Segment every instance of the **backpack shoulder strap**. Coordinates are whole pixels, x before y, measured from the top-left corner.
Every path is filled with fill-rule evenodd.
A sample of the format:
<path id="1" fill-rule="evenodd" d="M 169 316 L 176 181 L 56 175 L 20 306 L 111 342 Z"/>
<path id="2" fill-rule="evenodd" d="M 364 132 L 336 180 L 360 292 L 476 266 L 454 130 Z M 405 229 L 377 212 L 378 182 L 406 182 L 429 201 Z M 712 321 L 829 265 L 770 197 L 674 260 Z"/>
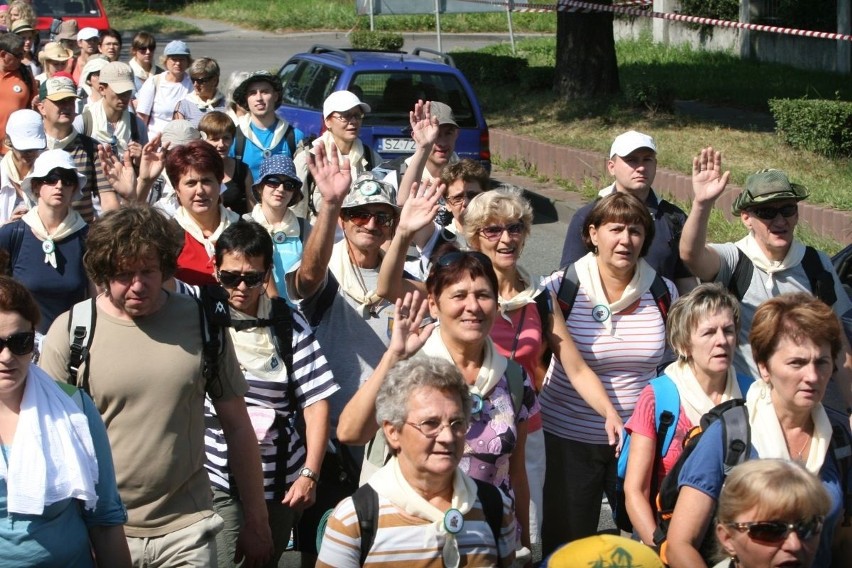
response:
<path id="1" fill-rule="evenodd" d="M 339 284 L 330 271 L 327 276 L 328 280 L 326 285 L 315 302 L 315 307 L 310 319 L 308 321 L 312 328 L 316 328 L 320 323 L 325 313 L 329 309 L 336 298 L 337 293 L 339 289 Z"/>
<path id="2" fill-rule="evenodd" d="M 499 489 L 495 486 L 487 482 L 482 481 L 478 479 L 474 479 L 477 489 L 479 499 L 487 522 L 493 535 L 497 552 L 498 562 L 500 558 L 500 552 L 499 548 L 503 508 L 502 496 Z"/>
<path id="3" fill-rule="evenodd" d="M 138 120 L 137 116 L 133 113 L 130 113 L 130 133 L 131 141 L 135 142 L 139 142 L 140 138 Z"/>
<path id="4" fill-rule="evenodd" d="M 91 111 L 88 106 L 83 109 L 82 113 L 83 127 L 83 134 L 90 136 L 93 130 L 93 119 L 91 113 Z"/>
<path id="5" fill-rule="evenodd" d="M 680 400 L 676 385 L 666 374 L 654 379 L 650 382 L 653 390 L 655 405 L 655 422 L 658 440 L 662 439 L 659 456 L 666 456 L 676 431 L 675 426 L 679 420 Z"/>
<path id="6" fill-rule="evenodd" d="M 576 264 L 572 263 L 564 268 L 562 280 L 557 295 L 557 299 L 566 321 L 569 316 L 571 311 L 579 289 L 579 279 L 576 270 Z"/>
<path id="7" fill-rule="evenodd" d="M 222 388 L 218 369 L 219 358 L 225 347 L 224 332 L 230 325 L 230 312 L 227 300 L 228 296 L 227 292 L 219 286 L 210 285 L 199 287 L 199 297 L 195 299 L 198 305 L 200 331 L 202 338 L 202 374 L 205 381 L 205 390 L 210 396 L 214 400 L 222 396 Z"/>
<path id="8" fill-rule="evenodd" d="M 735 466 L 745 461 L 748 457 L 748 450 L 750 446 L 750 426 L 748 420 L 748 412 L 743 399 L 734 399 L 723 404 L 732 403 L 721 414 L 724 444 L 724 470 L 726 477 Z"/>
<path id="9" fill-rule="evenodd" d="M 295 129 L 285 119 L 286 126 L 286 130 L 285 135 L 286 141 L 290 154 L 291 159 L 295 156 L 297 148 L 295 137 Z"/>
<path id="10" fill-rule="evenodd" d="M 246 138 L 245 134 L 240 126 L 237 126 L 235 134 L 234 151 L 234 156 L 237 161 L 242 161 L 245 149 L 246 142 Z"/>
<path id="11" fill-rule="evenodd" d="M 299 234 L 299 238 L 300 242 L 304 245 L 305 240 L 306 236 L 306 230 L 307 220 L 302 217 L 297 217 L 297 221 L 300 233 Z"/>
<path id="12" fill-rule="evenodd" d="M 374 542 L 378 526 L 379 506 L 379 500 L 378 495 L 369 483 L 367 483 L 358 488 L 352 495 L 352 499 L 358 521 L 361 536 L 360 565 L 364 565 L 365 561 Z"/>
<path id="13" fill-rule="evenodd" d="M 366 170 L 372 170 L 374 165 L 374 156 L 372 150 L 368 144 L 362 144 L 364 151 L 364 157 L 366 161 Z"/>
<path id="14" fill-rule="evenodd" d="M 741 302 L 751 283 L 754 267 L 752 261 L 746 256 L 742 250 L 737 247 L 738 254 L 738 258 L 736 266 L 733 271 L 727 285 L 728 290 Z"/>
<path id="15" fill-rule="evenodd" d="M 97 318 L 96 299 L 92 298 L 76 304 L 70 310 L 68 327 L 70 343 L 70 351 L 67 366 L 68 378 L 67 382 L 89 392 L 89 368 L 90 350 L 93 340 Z M 86 366 L 82 377 L 79 376 L 79 369 L 85 362 Z"/>
<path id="16" fill-rule="evenodd" d="M 682 233 L 685 219 L 685 215 L 678 207 L 664 199 L 659 199 L 658 204 L 658 208 L 670 227 L 672 234 L 672 246 L 677 247 Z"/>
<path id="17" fill-rule="evenodd" d="M 817 250 L 810 246 L 806 246 L 805 253 L 802 261 L 802 265 L 808 278 L 812 294 L 821 300 L 829 306 L 833 306 L 837 299 L 834 284 L 834 279 L 832 275 L 824 266 Z"/>
<path id="18" fill-rule="evenodd" d="M 672 302 L 671 294 L 668 287 L 660 274 L 657 273 L 650 287 L 650 291 L 661 314 L 664 324 L 667 320 L 667 315 Z"/>
<path id="19" fill-rule="evenodd" d="M 515 416 L 517 417 L 521 409 L 523 402 L 524 381 L 523 368 L 515 361 L 509 358 L 507 361 L 506 376 L 513 405 Z"/>
<path id="20" fill-rule="evenodd" d="M 271 298 L 272 305 L 271 318 L 273 323 L 272 328 L 272 335 L 273 341 L 276 351 L 283 361 L 288 372 L 289 376 L 293 377 L 293 319 L 291 310 L 286 301 L 281 298 Z"/>
<path id="21" fill-rule="evenodd" d="M 549 290 L 545 289 L 535 297 L 536 308 L 541 322 L 542 329 L 544 329 L 549 318 L 553 311 Z"/>

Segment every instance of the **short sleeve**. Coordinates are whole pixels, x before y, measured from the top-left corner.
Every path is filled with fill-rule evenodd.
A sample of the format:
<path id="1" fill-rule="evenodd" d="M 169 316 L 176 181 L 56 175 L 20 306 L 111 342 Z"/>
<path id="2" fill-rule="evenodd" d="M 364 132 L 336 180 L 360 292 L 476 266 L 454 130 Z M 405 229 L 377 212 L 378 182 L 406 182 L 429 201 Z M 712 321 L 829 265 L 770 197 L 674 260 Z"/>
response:
<path id="1" fill-rule="evenodd" d="M 326 568 L 356 568 L 360 566 L 360 557 L 361 541 L 360 530 L 353 502 L 351 497 L 347 497 L 338 504 L 329 518 L 324 532 L 316 566 Z"/>
<path id="2" fill-rule="evenodd" d="M 331 368 L 316 338 L 305 320 L 293 311 L 294 320 L 293 325 L 293 372 L 297 399 L 300 407 L 304 408 L 327 398 L 341 388 L 334 382 Z"/>
<path id="3" fill-rule="evenodd" d="M 155 82 L 156 75 L 151 74 L 142 86 L 137 95 L 136 102 L 137 102 L 136 111 L 138 113 L 149 115 L 152 113 L 154 102 L 155 89 L 156 80 Z"/>
<path id="4" fill-rule="evenodd" d="M 703 433 L 694 450 L 684 463 L 678 478 L 678 488 L 687 486 L 700 491 L 715 500 L 719 497 L 725 478 L 723 433 L 721 420 L 717 420 Z"/>
<path id="5" fill-rule="evenodd" d="M 737 246 L 732 243 L 725 243 L 721 244 L 709 244 L 710 247 L 719 254 L 720 260 L 720 270 L 713 281 L 727 285 L 731 278 L 738 262 L 739 255 Z"/>
<path id="6" fill-rule="evenodd" d="M 641 392 L 631 417 L 625 425 L 625 429 L 632 434 L 638 434 L 656 441 L 655 399 L 652 385 L 647 385 Z"/>
<path id="7" fill-rule="evenodd" d="M 68 366 L 70 354 L 70 336 L 68 330 L 70 312 L 65 312 L 55 319 L 42 342 L 38 365 L 49 375 L 60 382 L 65 382 L 69 379 Z"/>

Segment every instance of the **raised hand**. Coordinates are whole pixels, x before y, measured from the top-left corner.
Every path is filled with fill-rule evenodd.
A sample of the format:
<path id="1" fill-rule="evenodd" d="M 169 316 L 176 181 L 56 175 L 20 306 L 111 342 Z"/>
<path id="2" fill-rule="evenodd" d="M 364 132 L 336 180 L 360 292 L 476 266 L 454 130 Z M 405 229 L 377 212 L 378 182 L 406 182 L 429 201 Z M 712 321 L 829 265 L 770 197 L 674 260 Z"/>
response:
<path id="1" fill-rule="evenodd" d="M 412 190 L 401 210 L 398 229 L 403 235 L 412 235 L 432 223 L 438 212 L 440 199 L 446 190 L 446 186 L 436 179 L 412 184 Z"/>
<path id="2" fill-rule="evenodd" d="M 431 115 L 431 102 L 419 100 L 415 105 L 414 110 L 409 113 L 412 137 L 418 147 L 428 146 L 434 144 L 438 137 L 439 131 L 438 118 Z"/>
<path id="3" fill-rule="evenodd" d="M 701 149 L 701 153 L 693 158 L 693 167 L 692 182 L 695 202 L 704 203 L 713 203 L 724 191 L 730 176 L 729 170 L 722 173 L 722 154 L 711 147 Z"/>
<path id="4" fill-rule="evenodd" d="M 317 144 L 312 152 L 307 152 L 307 166 L 325 203 L 340 205 L 349 191 L 352 181 L 350 165 L 348 157 L 344 157 L 343 161 L 339 163 L 339 153 L 335 145 L 332 145 L 334 151 L 326 152 L 325 144 Z"/>
<path id="5" fill-rule="evenodd" d="M 158 134 L 142 147 L 139 171 L 139 176 L 144 180 L 154 180 L 160 176 L 165 166 L 165 153 L 171 143 L 167 143 L 161 146 L 161 134 Z"/>
<path id="6" fill-rule="evenodd" d="M 393 328 L 388 351 L 392 352 L 401 360 L 408 359 L 420 350 L 434 329 L 435 323 L 430 323 L 421 327 L 428 310 L 428 303 L 425 298 L 421 299 L 420 292 L 406 293 L 404 297 L 396 299 Z"/>
<path id="7" fill-rule="evenodd" d="M 128 200 L 133 200 L 135 194 L 136 174 L 132 165 L 130 152 L 125 152 L 123 161 L 112 151 L 112 147 L 107 144 L 99 144 L 97 148 L 98 154 L 102 169 L 104 175 L 116 193 Z"/>

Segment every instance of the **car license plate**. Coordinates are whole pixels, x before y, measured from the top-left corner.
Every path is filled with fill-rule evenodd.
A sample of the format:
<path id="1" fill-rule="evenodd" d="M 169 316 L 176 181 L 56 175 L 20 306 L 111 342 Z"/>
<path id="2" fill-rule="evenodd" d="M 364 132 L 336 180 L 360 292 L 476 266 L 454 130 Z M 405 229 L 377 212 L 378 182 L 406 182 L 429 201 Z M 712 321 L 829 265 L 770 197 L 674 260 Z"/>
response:
<path id="1" fill-rule="evenodd" d="M 397 153 L 414 153 L 415 149 L 415 143 L 413 139 L 409 138 L 382 138 L 381 143 L 380 152 Z"/>

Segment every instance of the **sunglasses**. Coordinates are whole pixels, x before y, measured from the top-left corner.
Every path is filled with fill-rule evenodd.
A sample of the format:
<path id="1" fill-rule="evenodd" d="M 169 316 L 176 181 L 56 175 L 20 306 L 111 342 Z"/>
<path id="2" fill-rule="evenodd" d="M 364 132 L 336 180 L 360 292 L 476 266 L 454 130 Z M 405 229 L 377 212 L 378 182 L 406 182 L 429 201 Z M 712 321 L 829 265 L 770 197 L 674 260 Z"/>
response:
<path id="1" fill-rule="evenodd" d="M 505 231 L 511 236 L 517 236 L 523 233 L 526 225 L 522 222 L 517 222 L 507 225 L 492 225 L 481 228 L 479 231 L 487 240 L 494 241 L 500 238 Z"/>
<path id="2" fill-rule="evenodd" d="M 237 288 L 240 284 L 244 282 L 247 288 L 254 288 L 263 284 L 266 272 L 256 272 L 240 273 L 228 271 L 218 271 L 217 273 L 220 283 L 226 288 Z"/>
<path id="3" fill-rule="evenodd" d="M 262 183 L 266 186 L 272 189 L 277 189 L 283 185 L 286 191 L 295 191 L 299 189 L 299 185 L 291 180 L 283 180 L 279 178 L 275 177 L 270 177 L 265 179 Z"/>
<path id="4" fill-rule="evenodd" d="M 463 203 L 469 203 L 473 198 L 477 196 L 481 192 L 470 191 L 465 193 L 458 195 L 445 198 L 446 203 L 453 206 L 457 206 Z"/>
<path id="5" fill-rule="evenodd" d="M 151 47 L 145 46 L 147 47 L 137 47 L 136 50 L 137 52 L 144 53 L 152 52 L 156 49 L 152 45 Z"/>
<path id="6" fill-rule="evenodd" d="M 370 219 L 375 219 L 377 225 L 382 226 L 391 226 L 395 219 L 395 214 L 384 212 L 373 212 L 366 210 L 356 210 L 354 211 L 345 211 L 342 215 L 344 219 L 352 222 L 356 225 L 360 227 L 366 226 L 369 223 Z"/>
<path id="7" fill-rule="evenodd" d="M 28 332 L 21 332 L 13 334 L 5 339 L 0 339 L 0 353 L 6 346 L 15 355 L 21 356 L 32 353 L 34 347 L 35 331 L 30 331 Z"/>
<path id="8" fill-rule="evenodd" d="M 50 172 L 49 172 L 47 176 L 40 178 L 41 184 L 53 185 L 61 181 L 62 185 L 68 186 L 73 185 L 77 185 L 78 179 L 75 172 L 68 170 L 58 168 Z"/>
<path id="9" fill-rule="evenodd" d="M 440 256 L 435 263 L 435 265 L 441 268 L 446 268 L 469 257 L 471 257 L 480 263 L 484 268 L 492 269 L 492 264 L 490 259 L 483 253 L 476 251 L 453 251 Z"/>
<path id="10" fill-rule="evenodd" d="M 798 213 L 798 206 L 795 204 L 790 204 L 779 207 L 772 207 L 768 206 L 760 207 L 756 207 L 748 209 L 749 213 L 763 220 L 774 220 L 779 213 L 785 218 L 790 218 L 794 216 Z"/>
<path id="11" fill-rule="evenodd" d="M 810 519 L 792 523 L 781 521 L 765 521 L 730 523 L 726 523 L 727 526 L 734 528 L 741 532 L 747 532 L 748 536 L 753 540 L 768 543 L 779 543 L 784 541 L 792 531 L 795 531 L 800 540 L 809 540 L 820 533 L 823 527 L 824 517 L 816 516 Z"/>
<path id="12" fill-rule="evenodd" d="M 209 77 L 192 77 L 191 80 L 193 84 L 197 84 L 202 85 L 206 84 L 213 80 L 213 77 L 207 76 Z"/>

